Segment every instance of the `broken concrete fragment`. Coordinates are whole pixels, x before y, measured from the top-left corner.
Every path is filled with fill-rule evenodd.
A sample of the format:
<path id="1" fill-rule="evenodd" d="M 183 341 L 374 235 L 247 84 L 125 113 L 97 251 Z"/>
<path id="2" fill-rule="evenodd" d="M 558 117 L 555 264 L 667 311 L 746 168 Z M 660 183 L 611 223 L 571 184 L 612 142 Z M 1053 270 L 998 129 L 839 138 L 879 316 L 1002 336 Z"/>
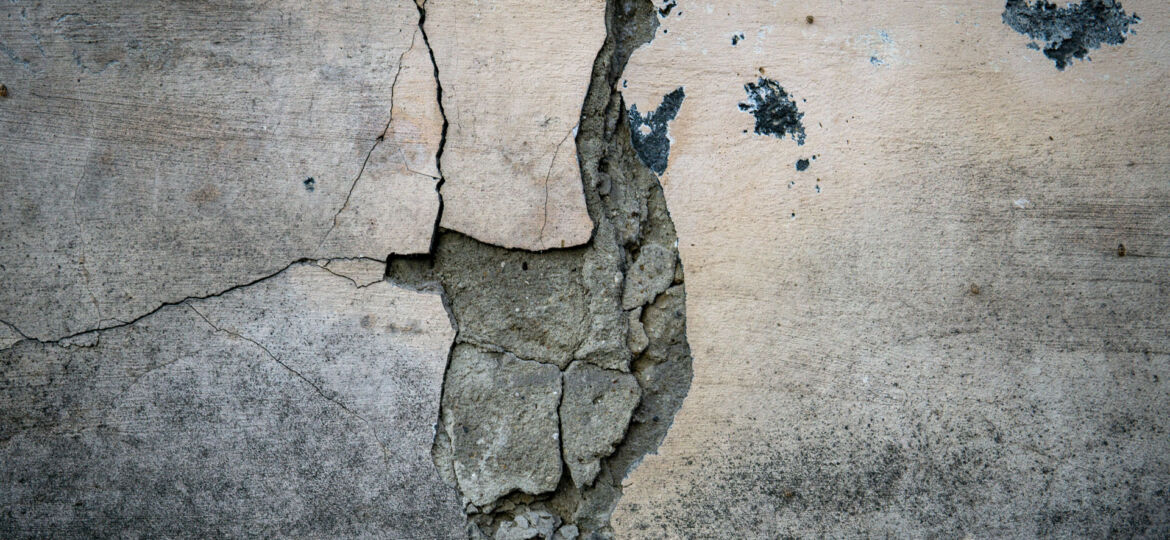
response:
<path id="1" fill-rule="evenodd" d="M 589 240 L 593 226 L 586 210 L 575 142 L 578 124 L 595 57 L 606 36 L 604 0 L 590 0 L 568 3 L 551 3 L 538 0 L 509 0 L 486 3 L 427 2 L 425 24 L 443 87 L 442 100 L 449 124 L 441 165 L 445 176 L 443 226 L 469 235 L 481 241 L 505 247 L 538 250 L 580 245 Z"/>
<path id="2" fill-rule="evenodd" d="M 412 0 L 273 1 L 243 0 L 226 5 L 195 2 L 56 2 L 0 4 L 1 78 L 10 91 L 0 110 L 4 152 L 0 154 L 0 228 L 6 237 L 0 244 L 0 317 L 31 337 L 48 340 L 137 318 L 164 303 L 213 294 L 273 274 L 299 258 L 364 257 L 383 259 L 390 253 L 427 252 L 438 206 L 432 161 L 442 125 L 434 121 L 434 82 L 424 46 L 415 38 L 419 13 Z"/>
<path id="3" fill-rule="evenodd" d="M 579 528 L 573 524 L 565 525 L 558 529 L 553 537 L 553 540 L 576 540 L 579 536 Z"/>
<path id="4" fill-rule="evenodd" d="M 453 314 L 459 323 L 460 340 L 509 351 L 524 359 L 552 363 L 563 369 L 572 361 L 574 352 L 590 330 L 582 321 L 588 316 L 587 298 L 581 282 L 580 253 L 576 250 L 558 251 L 537 255 L 482 244 L 462 234 L 446 233 L 438 246 L 435 258 L 437 271 L 443 280 Z"/>
<path id="5" fill-rule="evenodd" d="M 544 511 L 528 511 L 516 516 L 513 520 L 501 523 L 494 536 L 494 540 L 529 540 L 533 539 L 546 540 L 552 540 L 559 530 L 562 520 L 554 514 Z"/>
<path id="6" fill-rule="evenodd" d="M 470 345 L 457 345 L 452 352 L 443 397 L 443 426 L 451 442 L 453 469 L 460 490 L 474 505 L 485 505 L 516 489 L 532 495 L 554 490 L 561 476 L 560 439 L 557 410 L 561 399 L 561 375 L 556 366 L 519 359 L 509 353 L 489 352 Z"/>
<path id="7" fill-rule="evenodd" d="M 266 281 L 209 299 L 165 307 L 133 324 L 100 332 L 85 346 L 50 345 L 26 340 L 0 352 L 0 488 L 0 529 L 6 537 L 159 537 L 204 536 L 354 537 L 373 536 L 451 538 L 463 531 L 464 519 L 457 495 L 436 475 L 429 452 L 447 352 L 454 335 L 438 296 L 404 291 L 384 282 L 361 288 L 312 264 L 302 264 Z"/>
<path id="8" fill-rule="evenodd" d="M 622 300 L 622 307 L 627 310 L 642 306 L 651 302 L 671 285 L 674 277 L 675 265 L 675 253 L 665 247 L 655 244 L 647 244 L 642 246 L 627 274 Z"/>
<path id="9" fill-rule="evenodd" d="M 600 469 L 599 461 L 611 454 L 622 439 L 641 394 L 638 383 L 633 375 L 600 368 L 577 361 L 564 372 L 564 399 L 560 409 L 564 458 L 575 486 L 580 487 L 592 484 Z"/>
<path id="10" fill-rule="evenodd" d="M 649 339 L 641 322 L 642 308 L 640 307 L 626 313 L 627 317 L 628 332 L 627 339 L 627 345 L 632 353 L 636 355 L 642 353 L 646 348 L 649 342 Z"/>
<path id="11" fill-rule="evenodd" d="M 611 242 L 597 242 L 585 254 L 581 273 L 589 312 L 589 327 L 585 338 L 574 354 L 574 359 L 586 361 L 603 368 L 628 372 L 631 356 L 626 345 L 625 328 L 620 303 L 620 299 L 623 276 L 620 267 L 624 258 L 619 247 Z M 603 234 L 613 234 L 609 223 L 604 222 L 599 225 L 599 231 Z"/>

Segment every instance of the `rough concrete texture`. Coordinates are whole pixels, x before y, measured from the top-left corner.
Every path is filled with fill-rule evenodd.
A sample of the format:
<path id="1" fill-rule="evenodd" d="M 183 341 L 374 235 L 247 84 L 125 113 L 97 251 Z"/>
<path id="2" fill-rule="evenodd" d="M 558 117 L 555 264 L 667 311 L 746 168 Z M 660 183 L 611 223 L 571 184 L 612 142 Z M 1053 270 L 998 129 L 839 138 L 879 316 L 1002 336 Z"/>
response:
<path id="1" fill-rule="evenodd" d="M 404 291 L 384 282 L 361 288 L 312 264 L 300 264 L 260 283 L 215 297 L 166 307 L 139 322 L 56 345 L 23 340 L 0 354 L 0 537 L 175 537 L 240 536 L 451 538 L 462 534 L 464 520 L 457 496 L 442 483 L 428 455 L 447 353 L 454 334 L 437 295 Z"/>
<path id="2" fill-rule="evenodd" d="M 458 345 L 453 349 L 443 395 L 443 425 L 452 449 L 452 470 L 462 493 L 475 505 L 485 505 L 515 490 L 534 495 L 555 490 L 561 475 L 562 467 L 559 449 L 558 407 L 561 401 L 562 385 L 561 375 L 556 366 L 518 359 L 511 354 L 484 351 L 470 345 Z"/>
<path id="3" fill-rule="evenodd" d="M 131 321 L 168 302 L 214 294 L 269 275 L 302 258 L 361 257 L 385 259 L 388 254 L 427 252 L 438 207 L 435 159 L 441 134 L 432 64 L 418 33 L 419 11 L 411 0 L 199 3 L 137 0 L 105 4 L 79 1 L 3 3 L 0 7 L 0 80 L 7 90 L 0 100 L 0 185 L 5 193 L 0 199 L 0 270 L 0 319 L 27 337 L 50 340 Z"/>
<path id="4" fill-rule="evenodd" d="M 648 244 L 641 247 L 627 275 L 622 298 L 622 308 L 628 310 L 638 308 L 651 302 L 670 286 L 674 277 L 674 267 L 676 263 L 677 256 L 674 251 L 656 244 Z"/>
<path id="5" fill-rule="evenodd" d="M 538 0 L 499 0 L 491 2 L 433 1 L 426 4 L 426 25 L 443 89 L 442 99 L 449 123 L 442 159 L 444 177 L 442 226 L 498 246 L 539 250 L 579 245 L 589 241 L 593 229 L 581 190 L 581 176 L 575 144 L 582 103 L 590 82 L 590 68 L 606 36 L 604 0 L 583 0 L 567 3 Z"/>
<path id="6" fill-rule="evenodd" d="M 612 523 L 620 538 L 950 537 L 1165 537 L 1170 535 L 1170 382 L 1170 236 L 1167 146 L 1170 104 L 1170 5 L 1155 1 L 1124 1 L 1126 11 L 1142 14 L 1141 31 L 1120 44 L 1091 51 L 1093 60 L 1059 71 L 1001 19 L 1004 3 L 727 1 L 718 5 L 680 0 L 661 19 L 655 40 L 635 53 L 622 78 L 625 101 L 647 111 L 680 85 L 687 95 L 670 127 L 670 160 L 661 179 L 677 231 L 686 278 L 687 338 L 695 355 L 692 387 L 662 446 L 628 477 Z M 776 80 L 804 115 L 805 144 L 754 133 L 756 117 L 740 109 L 745 83 Z M 817 154 L 803 173 L 792 165 Z M 650 306 L 641 317 L 651 335 Z"/>
<path id="7" fill-rule="evenodd" d="M 633 413 L 640 400 L 640 390 L 635 376 L 624 373 L 616 373 L 578 361 L 564 373 L 564 397 L 560 409 L 563 456 L 575 486 L 579 488 L 592 484 L 600 469 L 600 460 L 610 455 L 623 439 Z"/>

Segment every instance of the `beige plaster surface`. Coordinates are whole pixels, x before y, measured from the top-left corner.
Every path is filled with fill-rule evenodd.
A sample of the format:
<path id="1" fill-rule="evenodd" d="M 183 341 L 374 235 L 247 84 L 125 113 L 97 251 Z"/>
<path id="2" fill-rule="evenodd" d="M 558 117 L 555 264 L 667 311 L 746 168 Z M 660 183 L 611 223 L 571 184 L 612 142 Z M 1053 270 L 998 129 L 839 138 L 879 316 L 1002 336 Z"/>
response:
<path id="1" fill-rule="evenodd" d="M 686 97 L 671 127 L 670 164 L 661 178 L 678 234 L 687 287 L 688 338 L 695 356 L 692 388 L 663 445 L 628 478 L 613 520 L 619 538 L 772 538 L 784 536 L 1002 537 L 1142 531 L 1156 536 L 1170 528 L 1158 503 L 1170 478 L 1170 235 L 1170 38 L 1170 9 L 1161 1 L 1124 1 L 1142 20 L 1125 44 L 1091 51 L 1091 59 L 1061 71 L 1000 20 L 1003 2 L 680 2 L 648 45 L 635 52 L 624 75 L 626 104 L 653 111 L 664 95 L 683 85 Z M 747 97 L 742 86 L 762 76 L 777 80 L 796 99 L 807 133 L 806 145 L 752 133 L 753 117 L 736 106 Z M 797 172 L 794 162 L 816 155 L 807 171 Z M 732 47 L 731 36 L 741 31 L 746 39 Z"/>
<path id="2" fill-rule="evenodd" d="M 595 58 L 605 38 L 605 2 L 598 0 L 566 3 L 517 0 L 470 2 L 431 0 L 426 3 L 427 18 L 425 24 L 442 84 L 442 101 L 449 125 L 442 158 L 444 210 L 442 226 L 502 247 L 541 250 L 579 245 L 589 241 L 593 226 L 586 209 L 574 139 Z"/>

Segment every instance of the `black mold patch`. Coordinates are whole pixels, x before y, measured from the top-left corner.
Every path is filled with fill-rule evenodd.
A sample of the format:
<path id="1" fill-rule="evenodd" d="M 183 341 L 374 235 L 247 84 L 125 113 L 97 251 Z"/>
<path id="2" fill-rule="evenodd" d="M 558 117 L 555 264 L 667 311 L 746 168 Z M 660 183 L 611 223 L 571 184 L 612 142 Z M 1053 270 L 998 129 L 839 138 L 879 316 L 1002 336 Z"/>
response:
<path id="1" fill-rule="evenodd" d="M 745 36 L 742 32 L 737 34 L 732 35 L 731 42 L 732 45 L 735 46 L 737 45 L 739 41 L 745 40 Z"/>
<path id="2" fill-rule="evenodd" d="M 810 164 L 810 159 L 798 159 L 795 165 L 797 171 L 803 171 L 807 170 Z"/>
<path id="3" fill-rule="evenodd" d="M 739 109 L 754 114 L 755 120 L 754 133 L 782 138 L 787 134 L 801 146 L 805 142 L 805 131 L 801 121 L 804 114 L 799 112 L 795 103 L 786 92 L 776 81 L 766 78 L 759 78 L 756 83 L 748 83 L 743 86 L 749 98 L 739 104 Z"/>
<path id="4" fill-rule="evenodd" d="M 684 87 L 680 87 L 665 96 L 656 110 L 648 113 L 644 116 L 639 113 L 635 104 L 629 108 L 628 115 L 632 145 L 639 159 L 657 174 L 662 174 L 667 167 L 670 142 L 667 136 L 668 123 L 674 119 L 685 96 Z"/>
<path id="5" fill-rule="evenodd" d="M 1124 43 L 1126 34 L 1134 33 L 1129 26 L 1140 22 L 1140 17 L 1126 13 L 1119 2 L 1112 0 L 1085 0 L 1081 3 L 1061 8 L 1044 0 L 1031 4 L 1024 0 L 1007 0 L 1002 17 L 1004 23 L 1018 32 L 1043 43 L 1043 53 L 1055 62 L 1057 69 L 1062 70 L 1075 59 L 1087 59 L 1088 50 L 1099 48 L 1102 44 L 1117 45 Z M 1041 49 L 1041 45 L 1035 42 L 1028 44 L 1030 48 Z"/>
<path id="6" fill-rule="evenodd" d="M 303 182 L 304 188 L 309 192 L 313 192 L 315 189 L 316 180 L 312 177 L 307 177 Z"/>

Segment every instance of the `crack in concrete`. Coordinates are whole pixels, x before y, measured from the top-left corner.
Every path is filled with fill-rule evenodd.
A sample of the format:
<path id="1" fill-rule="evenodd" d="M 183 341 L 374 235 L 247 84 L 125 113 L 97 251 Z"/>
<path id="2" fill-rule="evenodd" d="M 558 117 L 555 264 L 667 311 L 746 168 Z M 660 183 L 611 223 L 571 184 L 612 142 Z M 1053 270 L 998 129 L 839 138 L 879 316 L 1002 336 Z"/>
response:
<path id="1" fill-rule="evenodd" d="M 538 235 L 538 241 L 543 249 L 547 249 L 544 239 L 544 235 L 547 223 L 549 195 L 548 192 L 548 184 L 551 173 L 561 148 L 571 135 L 578 130 L 578 126 L 574 126 L 573 130 L 565 135 L 555 148 L 547 171 L 543 183 L 543 208 L 542 223 Z"/>
<path id="2" fill-rule="evenodd" d="M 560 150 L 573 131 L 557 145 L 546 177 L 540 251 L 502 248 L 441 227 L 442 200 L 440 178 L 440 210 L 429 255 L 390 255 L 385 279 L 408 289 L 438 290 L 456 331 L 445 374 L 433 452 L 435 462 L 446 481 L 462 493 L 465 488 L 454 473 L 459 454 L 480 457 L 462 467 L 482 466 L 480 449 L 473 445 L 457 449 L 453 429 L 487 429 L 475 416 L 524 394 L 492 396 L 490 391 L 478 389 L 476 407 L 453 407 L 446 398 L 452 392 L 466 397 L 469 388 L 452 388 L 453 380 L 467 381 L 467 361 L 453 362 L 454 352 L 462 346 L 558 368 L 562 390 L 555 408 L 557 427 L 555 450 L 561 472 L 556 490 L 529 494 L 507 482 L 492 489 L 505 494 L 480 507 L 465 499 L 472 538 L 490 537 L 524 522 L 520 516 L 543 515 L 568 528 L 562 536 L 609 537 L 608 515 L 621 492 L 621 481 L 644 455 L 658 446 L 689 387 L 691 373 L 682 302 L 682 272 L 675 235 L 656 175 L 641 163 L 631 146 L 625 111 L 615 84 L 633 48 L 651 39 L 657 26 L 654 6 L 646 0 L 610 0 L 607 6 L 607 40 L 595 60 L 593 76 L 575 133 L 587 207 L 595 229 L 586 245 L 560 249 L 543 245 L 550 197 L 547 182 Z M 567 463 L 565 430 L 580 429 L 566 424 L 567 371 L 592 365 L 615 378 L 628 377 L 638 389 L 631 418 L 621 425 L 611 453 L 598 459 L 600 471 L 578 488 Z M 674 259 L 671 295 L 655 294 L 644 307 L 657 309 L 658 323 L 649 348 L 633 354 L 628 347 L 627 312 L 622 309 L 623 288 L 634 286 L 625 277 L 643 245 L 666 246 Z M 544 449 L 507 448 L 493 459 L 535 452 L 515 463 L 498 462 L 487 473 L 507 477 L 509 469 L 528 467 Z M 508 435 L 485 433 L 475 439 L 507 443 Z M 529 441 L 525 425 L 502 427 Z M 576 418 L 593 418 L 581 404 L 574 404 Z M 420 27 L 425 26 L 425 2 L 419 0 Z M 448 123 L 446 113 L 439 154 L 443 151 Z M 678 316 L 678 323 L 662 325 L 666 316 Z M 440 97 L 442 84 L 431 52 Z M 483 482 L 474 486 L 482 499 Z M 500 372 L 492 377 L 518 376 Z"/>
<path id="3" fill-rule="evenodd" d="M 391 455 L 389 450 L 377 432 L 373 425 L 367 418 L 353 410 L 337 399 L 327 394 L 321 386 L 315 383 L 300 372 L 289 365 L 274 354 L 264 345 L 258 341 L 231 330 L 223 328 L 213 323 L 206 315 L 190 304 L 185 305 L 214 330 L 248 342 L 259 348 L 267 356 L 281 367 L 312 388 L 319 396 L 333 404 L 349 415 L 361 421 L 369 431 L 371 435 L 382 450 L 384 459 L 384 465 L 389 465 Z"/>
<path id="4" fill-rule="evenodd" d="M 340 216 L 348 207 L 354 191 L 364 172 L 373 153 L 384 141 L 393 121 L 395 91 L 403 68 L 403 61 L 406 55 L 412 51 L 415 43 L 413 34 L 411 42 L 409 47 L 399 55 L 397 68 L 390 89 L 389 117 L 384 128 L 372 144 L 363 161 L 356 176 L 351 183 L 342 206 L 333 216 L 332 224 L 319 243 L 315 252 L 319 252 L 320 248 L 328 239 L 338 224 Z M 403 166 L 409 170 L 409 166 L 404 157 Z"/>
<path id="5" fill-rule="evenodd" d="M 84 346 L 70 343 L 81 338 L 96 336 L 103 332 L 129 326 L 144 320 L 167 307 L 187 304 L 192 301 L 203 300 L 222 296 L 239 289 L 250 287 L 276 277 L 297 265 L 308 264 L 315 264 L 319 261 L 327 261 L 357 259 L 363 259 L 385 263 L 381 260 L 367 257 L 344 257 L 323 259 L 307 258 L 300 258 L 293 261 L 276 271 L 262 276 L 245 283 L 233 285 L 219 291 L 204 295 L 187 296 L 178 300 L 162 302 L 158 306 L 129 320 L 107 319 L 117 321 L 116 325 L 100 326 L 76 332 L 55 339 L 42 339 L 30 336 L 15 325 L 7 321 L 0 320 L 5 325 L 21 336 L 21 339 L 0 350 L 5 350 L 25 341 L 46 345 Z"/>

